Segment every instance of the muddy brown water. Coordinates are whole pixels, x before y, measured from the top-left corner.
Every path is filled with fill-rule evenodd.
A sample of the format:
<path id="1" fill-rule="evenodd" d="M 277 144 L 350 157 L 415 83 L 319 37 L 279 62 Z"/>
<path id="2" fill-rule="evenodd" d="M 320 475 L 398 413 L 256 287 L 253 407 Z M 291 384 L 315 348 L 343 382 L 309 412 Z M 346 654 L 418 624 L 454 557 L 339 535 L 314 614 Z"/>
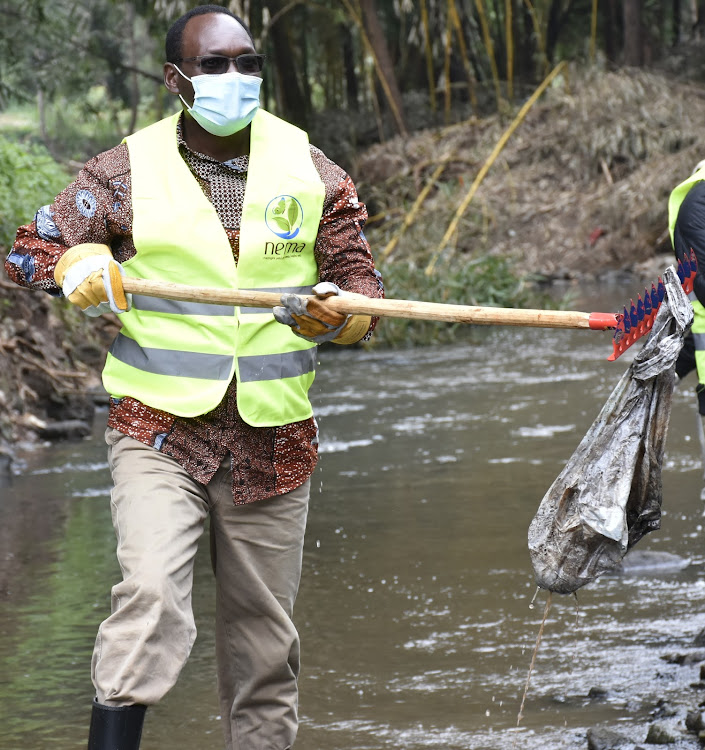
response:
<path id="1" fill-rule="evenodd" d="M 629 355 L 611 364 L 608 332 L 482 329 L 478 340 L 442 347 L 365 353 L 324 349 L 313 395 L 321 433 L 321 460 L 314 477 L 301 590 L 295 612 L 303 649 L 298 750 L 364 750 L 442 748 L 476 750 L 585 748 L 588 727 L 608 726 L 643 744 L 654 706 L 661 699 L 696 707 L 705 691 L 690 686 L 698 680 L 699 665 L 681 666 L 663 660 L 664 654 L 693 652 L 693 638 L 705 627 L 702 475 L 695 426 L 694 375 L 675 394 L 664 469 L 664 514 L 661 530 L 644 538 L 638 549 L 673 553 L 691 561 L 685 569 L 606 576 L 578 592 L 578 600 L 554 595 L 518 730 L 517 717 L 546 594 L 529 606 L 535 590 L 527 549 L 526 531 L 542 497 L 576 446 L 628 364 Z M 109 590 L 118 573 L 108 503 L 110 483 L 101 436 L 106 413 L 98 413 L 92 439 L 18 452 L 20 472 L 9 487 L 0 488 L 0 665 L 0 750 L 84 747 L 92 693 L 88 668 L 96 629 L 109 608 Z M 213 588 L 205 536 L 196 571 L 194 600 L 199 636 L 177 687 L 147 715 L 143 743 L 145 750 L 222 748 L 214 681 Z M 576 309 L 614 309 L 615 289 L 576 299 Z"/>

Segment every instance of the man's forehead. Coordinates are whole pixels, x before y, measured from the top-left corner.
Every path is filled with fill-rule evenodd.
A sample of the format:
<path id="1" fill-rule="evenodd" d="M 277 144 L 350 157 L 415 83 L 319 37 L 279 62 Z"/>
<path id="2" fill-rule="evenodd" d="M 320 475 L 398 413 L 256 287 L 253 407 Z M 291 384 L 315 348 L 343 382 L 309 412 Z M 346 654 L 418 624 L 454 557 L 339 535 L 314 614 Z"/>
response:
<path id="1" fill-rule="evenodd" d="M 219 46 L 235 43 L 251 46 L 251 39 L 242 25 L 235 19 L 225 14 L 219 13 L 210 13 L 192 17 L 184 28 L 182 39 L 185 55 L 192 54 L 185 48 L 195 46 L 205 46 L 215 48 Z"/>

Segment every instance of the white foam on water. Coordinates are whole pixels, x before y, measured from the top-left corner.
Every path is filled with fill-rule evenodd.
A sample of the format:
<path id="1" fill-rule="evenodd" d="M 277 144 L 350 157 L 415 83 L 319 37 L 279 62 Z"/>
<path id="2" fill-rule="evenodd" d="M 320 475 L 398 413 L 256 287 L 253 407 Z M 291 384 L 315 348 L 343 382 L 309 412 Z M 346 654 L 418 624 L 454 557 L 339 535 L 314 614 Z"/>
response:
<path id="1" fill-rule="evenodd" d="M 576 424 L 560 425 L 545 425 L 539 424 L 534 426 L 522 426 L 511 431 L 511 434 L 520 437 L 525 437 L 529 438 L 536 437 L 549 438 L 564 432 L 570 432 L 576 429 Z"/>
<path id="2" fill-rule="evenodd" d="M 69 473 L 78 473 L 106 471 L 109 467 L 107 462 L 80 462 L 76 463 L 68 462 L 58 466 L 45 467 L 34 469 L 29 473 L 32 475 L 60 474 Z"/>

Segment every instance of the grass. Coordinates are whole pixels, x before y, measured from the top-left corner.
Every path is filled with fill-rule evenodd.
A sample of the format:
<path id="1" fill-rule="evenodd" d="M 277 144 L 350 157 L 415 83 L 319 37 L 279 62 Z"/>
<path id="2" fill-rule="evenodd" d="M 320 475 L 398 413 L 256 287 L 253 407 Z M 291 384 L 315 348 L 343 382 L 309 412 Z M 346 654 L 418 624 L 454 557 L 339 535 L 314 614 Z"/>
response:
<path id="1" fill-rule="evenodd" d="M 14 240 L 17 227 L 30 222 L 38 208 L 52 201 L 55 196 L 70 180 L 69 174 L 54 161 L 42 145 L 12 140 L 0 133 L 0 224 L 0 245 L 9 248 Z"/>
<path id="2" fill-rule="evenodd" d="M 425 275 L 424 270 L 406 262 L 390 262 L 379 266 L 384 280 L 386 297 L 396 299 L 406 299 L 448 304 L 502 307 L 522 307 L 537 306 L 545 308 L 556 308 L 556 302 L 547 295 L 540 293 L 530 277 L 518 277 L 507 260 L 496 257 L 483 257 L 470 260 L 458 256 L 440 273 L 430 276 Z M 474 327 L 460 323 L 442 323 L 430 321 L 385 318 L 379 323 L 370 346 L 416 346 L 447 343 L 468 335 Z"/>

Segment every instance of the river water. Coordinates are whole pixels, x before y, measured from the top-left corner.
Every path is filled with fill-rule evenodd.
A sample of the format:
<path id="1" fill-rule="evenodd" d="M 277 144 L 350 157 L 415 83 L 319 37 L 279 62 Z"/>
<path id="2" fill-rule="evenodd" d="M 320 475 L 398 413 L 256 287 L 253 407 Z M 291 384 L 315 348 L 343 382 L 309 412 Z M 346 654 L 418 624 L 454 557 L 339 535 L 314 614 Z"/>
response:
<path id="1" fill-rule="evenodd" d="M 675 392 L 664 468 L 663 527 L 640 542 L 638 549 L 673 553 L 691 561 L 685 569 L 604 577 L 569 597 L 554 595 L 519 726 L 517 717 L 546 598 L 544 591 L 530 608 L 535 589 L 527 548 L 527 528 L 545 492 L 563 467 L 633 357 L 632 352 L 609 364 L 609 332 L 482 328 L 476 337 L 450 346 L 368 352 L 322 349 L 313 396 L 321 434 L 321 457 L 314 479 L 301 589 L 295 612 L 303 649 L 298 750 L 364 750 L 442 748 L 474 750 L 562 750 L 585 747 L 588 727 L 607 726 L 643 743 L 654 706 L 661 699 L 695 707 L 704 695 L 697 687 L 699 665 L 677 665 L 662 657 L 694 652 L 693 639 L 705 627 L 702 476 L 697 439 L 693 374 Z M 51 445 L 21 454 L 20 470 L 10 486 L 0 488 L 0 592 L 0 750 L 84 747 L 92 693 L 88 669 L 96 628 L 109 609 L 109 590 L 118 575 L 108 503 L 110 482 L 101 435 L 106 413 L 100 412 L 92 439 Z M 214 681 L 213 592 L 206 536 L 199 552 L 194 594 L 199 639 L 176 688 L 146 716 L 144 750 L 222 748 Z M 607 300 L 615 289 L 576 299 L 576 309 L 616 309 Z"/>

